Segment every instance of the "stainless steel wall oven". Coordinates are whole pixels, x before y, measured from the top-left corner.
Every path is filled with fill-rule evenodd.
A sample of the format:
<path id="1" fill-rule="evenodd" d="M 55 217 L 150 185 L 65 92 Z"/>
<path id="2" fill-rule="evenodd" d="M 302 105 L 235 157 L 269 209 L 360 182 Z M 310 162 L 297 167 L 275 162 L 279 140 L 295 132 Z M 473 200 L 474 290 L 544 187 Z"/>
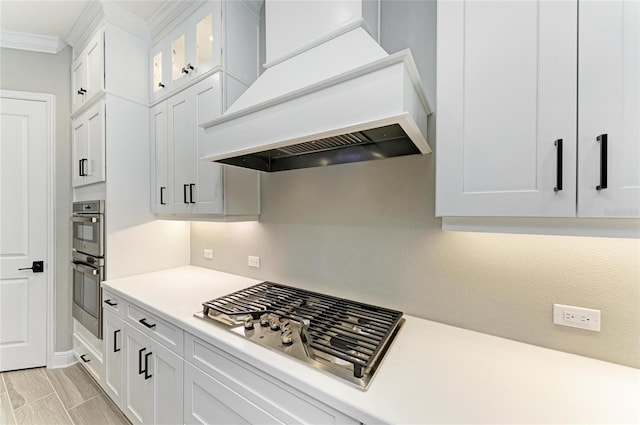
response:
<path id="1" fill-rule="evenodd" d="M 74 318 L 97 337 L 102 339 L 102 316 L 101 283 L 104 279 L 104 201 L 83 201 L 74 203 L 72 220 L 73 236 L 72 264 L 73 272 L 73 302 L 72 313 Z"/>

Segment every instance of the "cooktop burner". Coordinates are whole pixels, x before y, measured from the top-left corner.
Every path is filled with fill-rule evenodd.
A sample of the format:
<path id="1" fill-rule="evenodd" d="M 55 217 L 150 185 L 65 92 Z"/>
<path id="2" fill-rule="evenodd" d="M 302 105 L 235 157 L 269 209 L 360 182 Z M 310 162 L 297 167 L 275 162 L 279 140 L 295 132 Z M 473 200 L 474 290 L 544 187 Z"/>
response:
<path id="1" fill-rule="evenodd" d="M 205 318 L 270 349 L 283 353 L 332 375 L 337 376 L 362 390 L 366 390 L 392 341 L 404 320 L 401 312 L 304 290 L 270 282 L 263 282 L 253 286 L 204 303 L 202 313 L 196 313 L 197 317 Z"/>

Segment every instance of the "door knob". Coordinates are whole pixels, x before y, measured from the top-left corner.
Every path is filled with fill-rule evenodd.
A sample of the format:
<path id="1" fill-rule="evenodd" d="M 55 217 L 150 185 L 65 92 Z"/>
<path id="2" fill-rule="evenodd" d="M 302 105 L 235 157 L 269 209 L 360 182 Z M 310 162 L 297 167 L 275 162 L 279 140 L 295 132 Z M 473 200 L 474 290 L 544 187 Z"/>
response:
<path id="1" fill-rule="evenodd" d="M 20 268 L 17 270 L 32 270 L 34 274 L 35 273 L 42 273 L 44 269 L 44 262 L 42 261 L 33 261 L 32 266 L 33 267 L 25 268 Z"/>

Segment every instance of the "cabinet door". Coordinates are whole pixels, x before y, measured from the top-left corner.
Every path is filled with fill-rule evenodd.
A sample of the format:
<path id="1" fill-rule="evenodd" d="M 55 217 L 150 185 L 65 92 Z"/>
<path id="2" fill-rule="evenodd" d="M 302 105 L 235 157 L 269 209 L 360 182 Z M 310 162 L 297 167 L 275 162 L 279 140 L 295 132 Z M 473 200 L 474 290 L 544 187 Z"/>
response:
<path id="1" fill-rule="evenodd" d="M 174 197 L 173 186 L 169 185 L 170 162 L 169 161 L 170 156 L 168 136 L 167 107 L 167 102 L 162 102 L 150 110 L 150 130 L 152 161 L 152 187 L 151 206 L 152 212 L 157 213 L 168 212 L 168 205 L 172 204 Z"/>
<path id="2" fill-rule="evenodd" d="M 232 390 L 214 378 L 196 368 L 189 363 L 185 361 L 184 380 L 184 423 L 189 424 L 206 424 L 210 425 L 272 423 L 283 423 L 278 420 L 248 400 Z"/>
<path id="3" fill-rule="evenodd" d="M 84 171 L 86 175 L 84 184 L 89 184 L 104 181 L 105 179 L 105 112 L 105 102 L 101 101 L 90 108 L 86 113 L 87 131 L 87 161 Z"/>
<path id="4" fill-rule="evenodd" d="M 176 424 L 183 423 L 183 359 L 158 343 L 154 343 L 153 350 L 150 360 L 149 368 L 153 377 L 149 378 L 153 383 L 155 398 L 154 424 Z"/>
<path id="5" fill-rule="evenodd" d="M 86 59 L 86 78 L 87 92 L 85 97 L 85 101 L 89 100 L 99 93 L 104 89 L 104 50 L 103 33 L 101 30 L 90 42 L 85 51 Z"/>
<path id="6" fill-rule="evenodd" d="M 167 101 L 167 109 L 169 137 L 173 163 L 172 188 L 174 199 L 173 213 L 188 212 L 192 210 L 191 206 L 196 201 L 189 196 L 194 192 L 196 183 L 197 171 L 195 167 L 195 160 L 197 153 L 197 144 L 195 104 L 192 94 L 192 87 L 174 96 Z"/>
<path id="7" fill-rule="evenodd" d="M 189 55 L 187 61 L 194 66 L 193 75 L 201 75 L 213 69 L 221 64 L 222 36 L 222 14 L 221 12 L 222 2 L 217 1 L 215 2 L 208 2 L 195 13 L 192 19 L 188 22 L 187 34 L 193 34 L 192 45 L 190 45 Z"/>
<path id="8" fill-rule="evenodd" d="M 118 317 L 110 311 L 103 309 L 103 318 L 105 349 L 105 372 L 104 387 L 105 391 L 118 407 L 122 409 L 122 393 L 123 371 L 123 335 L 122 331 L 123 325 L 122 319 Z"/>
<path id="9" fill-rule="evenodd" d="M 145 379 L 144 367 L 145 363 L 149 364 L 149 357 L 145 358 L 145 354 L 152 353 L 152 340 L 126 323 L 123 323 L 124 347 L 125 352 L 124 365 L 123 411 L 129 420 L 135 424 L 149 424 L 154 423 L 154 384 L 151 378 Z"/>
<path id="10" fill-rule="evenodd" d="M 167 51 L 166 46 L 166 42 L 162 41 L 152 48 L 150 58 L 151 68 L 151 73 L 150 80 L 152 84 L 150 94 L 152 99 L 156 99 L 164 95 L 167 91 L 168 74 L 169 66 L 165 65 L 165 62 L 168 62 L 170 56 Z"/>
<path id="11" fill-rule="evenodd" d="M 578 215 L 585 217 L 640 217 L 640 3 L 633 1 L 589 1 L 580 3 L 579 20 L 579 125 L 578 130 L 579 170 Z"/>
<path id="12" fill-rule="evenodd" d="M 83 169 L 85 166 L 87 160 L 88 148 L 88 132 L 86 119 L 82 118 L 79 118 L 72 121 L 73 132 L 72 139 L 72 186 L 75 187 L 82 185 L 85 179 Z"/>
<path id="13" fill-rule="evenodd" d="M 575 216 L 575 203 L 577 3 L 573 1 L 556 2 L 459 1 L 438 3 L 437 91 L 436 216 Z M 562 140 L 562 157 L 558 151 L 557 140 Z M 562 177 L 562 190 L 555 191 Z"/>
<path id="14" fill-rule="evenodd" d="M 222 94 L 220 78 L 220 73 L 216 73 L 197 84 L 192 88 L 196 109 L 196 116 L 195 129 L 197 136 L 193 163 L 197 170 L 197 183 L 194 189 L 194 194 L 197 213 L 220 214 L 224 212 L 222 165 L 216 163 L 199 161 L 199 141 L 205 132 L 198 124 L 217 118 L 222 114 Z"/>
<path id="15" fill-rule="evenodd" d="M 86 81 L 86 58 L 82 53 L 72 65 L 71 71 L 72 73 L 72 110 L 75 111 L 84 103 L 87 88 Z"/>

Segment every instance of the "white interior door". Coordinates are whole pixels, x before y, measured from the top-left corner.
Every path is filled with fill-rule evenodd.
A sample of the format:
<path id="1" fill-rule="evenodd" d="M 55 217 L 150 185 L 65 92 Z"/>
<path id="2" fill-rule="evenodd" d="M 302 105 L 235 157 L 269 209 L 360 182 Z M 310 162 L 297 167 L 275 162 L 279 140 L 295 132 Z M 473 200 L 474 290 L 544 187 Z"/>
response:
<path id="1" fill-rule="evenodd" d="M 43 101 L 9 98 L 3 92 L 0 103 L 0 371 L 19 369 L 46 365 L 47 353 L 47 271 L 37 273 L 32 270 L 18 270 L 31 267 L 34 261 L 44 261 L 44 269 L 49 268 L 47 239 L 49 233 L 48 200 L 48 147 L 49 135 L 47 102 Z"/>

